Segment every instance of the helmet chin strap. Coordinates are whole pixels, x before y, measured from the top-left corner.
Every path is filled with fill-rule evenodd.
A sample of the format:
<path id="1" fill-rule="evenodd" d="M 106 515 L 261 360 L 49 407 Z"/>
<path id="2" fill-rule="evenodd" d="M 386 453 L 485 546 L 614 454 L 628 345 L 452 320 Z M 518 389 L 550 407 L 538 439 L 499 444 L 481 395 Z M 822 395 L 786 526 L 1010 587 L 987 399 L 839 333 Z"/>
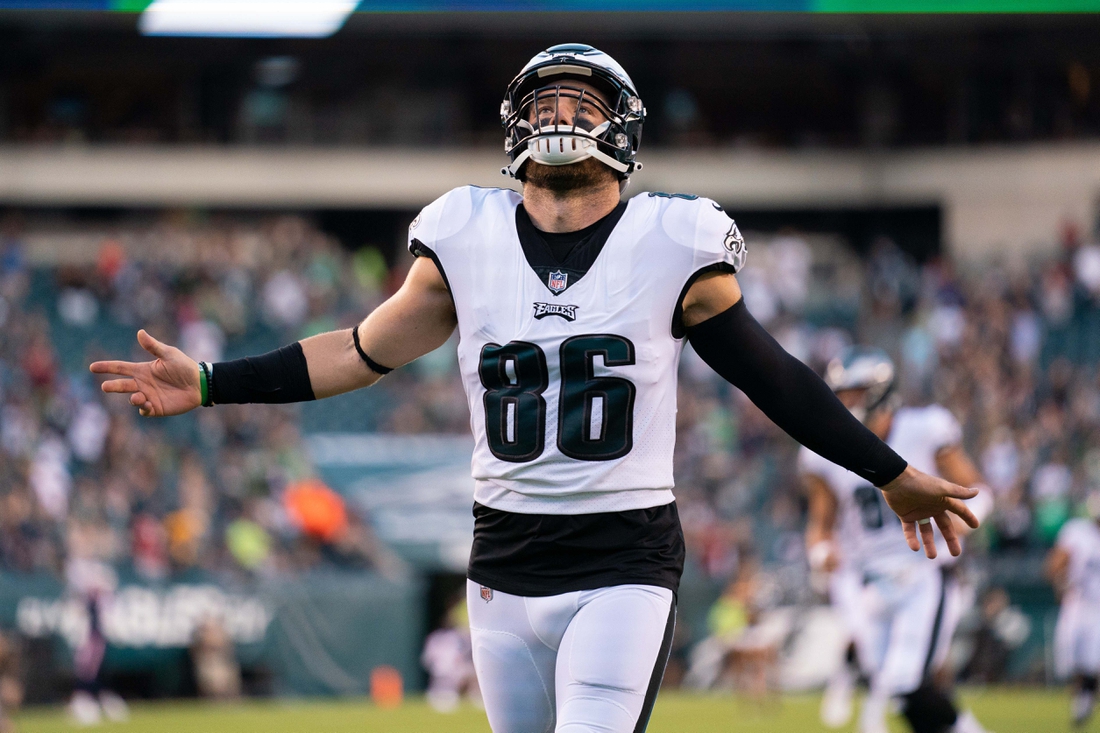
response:
<path id="1" fill-rule="evenodd" d="M 540 164 L 552 166 L 568 165 L 582 161 L 588 158 L 594 158 L 616 171 L 620 173 L 627 173 L 632 167 L 600 151 L 596 140 L 586 135 L 576 134 L 553 134 L 534 137 L 528 141 L 527 149 L 518 155 L 510 166 L 501 169 L 501 173 L 515 178 L 518 170 L 529 158 Z M 633 169 L 640 169 L 642 165 L 636 162 Z"/>

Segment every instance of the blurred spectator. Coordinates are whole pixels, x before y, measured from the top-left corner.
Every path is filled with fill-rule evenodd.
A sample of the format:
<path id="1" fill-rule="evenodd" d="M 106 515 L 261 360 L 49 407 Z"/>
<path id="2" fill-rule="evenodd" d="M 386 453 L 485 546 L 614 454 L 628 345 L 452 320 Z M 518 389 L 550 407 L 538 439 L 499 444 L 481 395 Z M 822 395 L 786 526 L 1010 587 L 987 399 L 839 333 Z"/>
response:
<path id="1" fill-rule="evenodd" d="M 762 581 L 761 572 L 754 561 L 742 565 L 735 581 L 729 584 L 722 596 L 713 605 L 707 615 L 708 637 L 697 644 L 691 653 L 689 669 L 684 681 L 686 685 L 699 689 L 708 689 L 717 686 L 744 690 L 757 699 L 764 697 L 773 687 L 779 648 L 786 633 L 785 629 L 775 633 L 777 629 L 764 621 L 763 614 L 767 602 L 761 588 Z"/>
<path id="2" fill-rule="evenodd" d="M 241 670 L 236 658 L 234 645 L 222 622 L 213 618 L 207 618 L 196 627 L 190 651 L 197 689 L 200 697 L 216 699 L 233 699 L 239 697 L 241 692 Z"/>
<path id="3" fill-rule="evenodd" d="M 83 551 L 91 548 L 74 548 L 74 557 L 67 563 L 66 576 L 68 592 L 86 607 L 88 626 L 83 639 L 74 650 L 73 667 L 77 684 L 69 703 L 69 715 L 78 725 L 95 725 L 104 716 L 113 721 L 125 721 L 129 714 L 127 705 L 118 694 L 104 686 L 101 673 L 107 642 L 103 627 L 104 613 L 118 584 L 117 576 L 111 568 L 91 557 L 83 556 Z"/>
<path id="4" fill-rule="evenodd" d="M 989 684 L 1001 682 L 1006 678 L 1007 664 L 1010 653 L 1024 643 L 1030 634 L 1031 626 L 1029 619 L 1020 609 L 1010 604 L 1009 595 L 1001 588 L 995 587 L 986 591 L 980 605 L 980 616 L 977 628 L 974 633 L 973 650 L 960 675 L 963 681 L 978 684 Z"/>
<path id="5" fill-rule="evenodd" d="M 1048 545 L 1052 544 L 1063 524 L 1069 519 L 1070 505 L 1070 493 L 1073 482 L 1073 475 L 1065 460 L 1065 450 L 1060 448 L 1050 462 L 1044 464 L 1037 469 L 1031 482 L 1031 492 L 1035 510 L 1036 529 L 1042 541 Z"/>
<path id="6" fill-rule="evenodd" d="M 283 499 L 287 513 L 294 525 L 308 537 L 328 543 L 335 542 L 348 531 L 348 516 L 344 501 L 337 493 L 315 478 L 291 484 L 285 491 Z"/>
<path id="7" fill-rule="evenodd" d="M 16 729 L 11 719 L 11 713 L 21 706 L 24 695 L 24 687 L 22 679 L 19 650 L 16 641 L 7 634 L 0 633 L 0 733 L 15 733 Z"/>
<path id="8" fill-rule="evenodd" d="M 1100 242 L 1089 242 L 1078 247 L 1073 259 L 1074 270 L 1077 279 L 1094 301 L 1100 301 Z"/>
<path id="9" fill-rule="evenodd" d="M 430 633 L 426 639 L 421 657 L 421 663 L 429 675 L 427 699 L 432 708 L 439 712 L 452 712 L 456 710 L 464 694 L 476 702 L 480 699 L 474 670 L 465 599 L 461 598 L 452 605 L 445 617 L 442 626 Z"/>

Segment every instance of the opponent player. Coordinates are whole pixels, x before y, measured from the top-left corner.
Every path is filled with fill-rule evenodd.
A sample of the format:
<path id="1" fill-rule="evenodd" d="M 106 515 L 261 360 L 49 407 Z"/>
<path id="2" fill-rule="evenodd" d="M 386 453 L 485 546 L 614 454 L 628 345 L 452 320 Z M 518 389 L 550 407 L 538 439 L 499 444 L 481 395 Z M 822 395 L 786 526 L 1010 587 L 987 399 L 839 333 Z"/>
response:
<path id="1" fill-rule="evenodd" d="M 860 477 L 803 448 L 798 463 L 809 498 L 809 520 L 806 533 L 809 559 L 815 567 L 830 572 L 830 598 L 853 638 L 864 670 L 871 676 L 871 688 L 859 722 L 862 733 L 886 731 L 885 712 L 891 698 L 900 698 L 903 713 L 915 733 L 977 733 L 983 729 L 968 711 L 960 714 L 949 696 L 932 684 L 932 673 L 942 664 L 961 613 L 960 593 L 947 557 L 936 564 L 917 561 L 900 538 L 894 515 L 885 510 L 878 491 Z M 950 412 L 941 406 L 901 407 L 895 388 L 895 366 L 883 350 L 853 346 L 828 365 L 825 380 L 857 418 L 920 469 L 963 485 L 981 489 L 981 476 L 961 446 L 961 428 Z M 850 714 L 851 672 L 843 668 L 827 689 L 822 708 L 823 721 L 834 726 L 842 725 Z M 990 493 L 986 489 L 967 502 L 980 519 L 992 509 Z"/>
<path id="2" fill-rule="evenodd" d="M 960 551 L 950 514 L 978 523 L 962 501 L 974 492 L 915 470 L 849 414 L 817 375 L 781 349 L 746 310 L 734 273 L 744 263 L 745 244 L 733 221 L 713 201 L 680 194 L 641 194 L 620 202 L 640 141 L 645 108 L 628 74 L 609 56 L 588 46 L 567 43 L 536 55 L 509 85 L 501 110 L 511 164 L 505 170 L 523 182 L 523 190 L 456 188 L 425 208 L 410 226 L 409 248 L 418 257 L 401 289 L 354 329 L 317 335 L 260 357 L 201 365 L 142 331 L 138 340 L 156 359 L 150 363 L 98 362 L 91 369 L 124 377 L 104 384 L 105 391 L 126 394 L 143 415 L 172 415 L 211 403 L 299 401 L 326 397 L 373 384 L 384 374 L 440 346 L 459 328 L 459 366 L 472 413 L 475 532 L 467 583 L 473 655 L 490 723 L 495 733 L 644 731 L 670 647 L 684 546 L 672 490 L 677 363 L 686 336 L 711 368 L 736 385 L 793 437 L 880 487 L 901 519 L 911 548 L 936 556 L 932 519 L 956 552 Z"/>
<path id="3" fill-rule="evenodd" d="M 1055 631 L 1055 667 L 1057 676 L 1063 679 L 1072 677 L 1073 689 L 1072 719 L 1075 726 L 1084 726 L 1091 716 L 1094 707 L 1100 673 L 1100 492 L 1094 492 L 1086 502 L 1087 518 L 1070 519 L 1060 530 L 1055 547 L 1048 556 L 1047 571 L 1061 599 L 1061 607 Z"/>

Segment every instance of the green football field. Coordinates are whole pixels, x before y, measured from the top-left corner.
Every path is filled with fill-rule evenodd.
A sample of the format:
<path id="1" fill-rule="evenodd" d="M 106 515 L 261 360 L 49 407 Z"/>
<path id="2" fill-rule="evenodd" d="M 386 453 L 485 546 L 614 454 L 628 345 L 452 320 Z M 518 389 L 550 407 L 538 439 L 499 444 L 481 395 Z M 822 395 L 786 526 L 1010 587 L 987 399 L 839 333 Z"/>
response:
<path id="1" fill-rule="evenodd" d="M 121 733 L 377 733 L 489 733 L 484 713 L 469 707 L 449 715 L 437 714 L 415 697 L 396 710 L 381 710 L 362 700 L 328 701 L 266 701 L 235 704 L 177 703 L 151 703 L 134 705 L 129 723 L 102 724 L 97 730 Z M 726 696 L 669 693 L 660 696 L 649 727 L 650 733 L 789 733 L 826 730 L 817 719 L 818 696 L 788 696 L 766 703 L 755 703 Z M 967 690 L 961 696 L 991 733 L 1054 733 L 1071 730 L 1068 720 L 1068 697 L 1063 691 L 999 688 L 988 690 Z M 16 717 L 19 733 L 47 733 L 76 730 L 59 708 L 25 710 Z M 1083 731 L 1100 733 L 1100 718 L 1096 718 Z M 894 719 L 891 730 L 902 731 L 906 728 Z"/>

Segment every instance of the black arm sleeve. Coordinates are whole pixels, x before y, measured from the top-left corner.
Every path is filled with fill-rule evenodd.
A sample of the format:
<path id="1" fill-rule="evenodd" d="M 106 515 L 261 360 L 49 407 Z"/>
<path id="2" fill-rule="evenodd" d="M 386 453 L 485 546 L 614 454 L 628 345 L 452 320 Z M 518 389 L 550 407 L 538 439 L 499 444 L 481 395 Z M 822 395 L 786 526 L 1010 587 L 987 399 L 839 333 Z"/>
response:
<path id="1" fill-rule="evenodd" d="M 749 313 L 742 298 L 728 310 L 687 329 L 688 338 L 699 356 L 722 377 L 740 389 L 775 423 L 800 443 L 827 459 L 848 469 L 877 486 L 888 483 L 904 471 L 908 464 L 849 412 L 820 378 L 809 368 L 785 351 Z"/>
<path id="2" fill-rule="evenodd" d="M 273 403 L 288 403 L 314 400 L 315 396 L 310 381 L 306 359 L 300 343 L 296 342 L 262 355 L 217 363 L 213 365 L 211 397 L 214 404 Z"/>

